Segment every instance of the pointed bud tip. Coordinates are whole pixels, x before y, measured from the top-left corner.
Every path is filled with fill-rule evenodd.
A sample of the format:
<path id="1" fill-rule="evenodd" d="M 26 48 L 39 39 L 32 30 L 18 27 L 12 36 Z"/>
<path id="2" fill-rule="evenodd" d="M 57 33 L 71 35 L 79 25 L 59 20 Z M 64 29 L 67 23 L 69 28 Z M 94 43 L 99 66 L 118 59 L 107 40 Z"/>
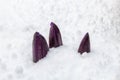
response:
<path id="1" fill-rule="evenodd" d="M 51 21 L 50 26 L 53 27 L 57 26 L 53 21 L 52 23 Z"/>
<path id="2" fill-rule="evenodd" d="M 52 22 L 49 24 L 52 25 L 56 23 Z"/>
<path id="3" fill-rule="evenodd" d="M 39 32 L 35 32 L 34 34 L 34 38 L 36 36 L 37 37 L 44 38 Z"/>
<path id="4" fill-rule="evenodd" d="M 87 35 L 89 35 L 88 31 L 86 34 Z"/>
<path id="5" fill-rule="evenodd" d="M 38 35 L 39 35 L 39 32 L 36 32 L 33 34 Z"/>
<path id="6" fill-rule="evenodd" d="M 89 38 L 89 33 L 87 32 L 84 37 L 85 38 Z"/>

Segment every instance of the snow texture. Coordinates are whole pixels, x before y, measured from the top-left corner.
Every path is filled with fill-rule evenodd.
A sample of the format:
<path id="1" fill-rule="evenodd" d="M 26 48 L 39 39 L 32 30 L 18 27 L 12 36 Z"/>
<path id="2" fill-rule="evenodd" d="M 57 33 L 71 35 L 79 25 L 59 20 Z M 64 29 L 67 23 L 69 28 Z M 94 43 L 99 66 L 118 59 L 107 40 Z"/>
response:
<path id="1" fill-rule="evenodd" d="M 120 0 L 0 0 L 0 80 L 120 80 L 120 42 L 119 44 L 120 38 Z M 48 43 L 50 24 L 51 21 L 56 23 L 60 29 L 64 45 L 60 47 L 50 49 L 47 56 L 36 64 L 32 62 L 32 46 L 33 34 L 37 31 L 45 37 Z M 89 54 L 85 53 L 81 55 L 77 52 L 79 45 L 82 39 L 86 32 L 89 32 L 90 36 L 91 46 L 91 51 Z"/>

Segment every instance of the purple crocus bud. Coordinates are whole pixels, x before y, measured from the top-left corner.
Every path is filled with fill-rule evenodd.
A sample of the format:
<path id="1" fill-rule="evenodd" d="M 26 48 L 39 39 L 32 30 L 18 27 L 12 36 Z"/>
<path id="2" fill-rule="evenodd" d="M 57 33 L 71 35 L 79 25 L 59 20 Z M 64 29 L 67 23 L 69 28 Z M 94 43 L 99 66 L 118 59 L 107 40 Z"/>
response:
<path id="1" fill-rule="evenodd" d="M 82 53 L 86 52 L 89 53 L 90 51 L 90 44 L 89 33 L 86 33 L 86 34 L 82 40 L 78 50 L 78 52 L 82 54 Z"/>
<path id="2" fill-rule="evenodd" d="M 34 34 L 33 45 L 33 62 L 35 62 L 35 63 L 39 61 L 40 59 L 44 58 L 47 54 L 47 53 L 49 50 L 47 43 L 44 37 L 37 32 Z"/>
<path id="3" fill-rule="evenodd" d="M 56 24 L 52 22 L 51 21 L 50 27 L 51 25 L 49 36 L 49 46 L 50 48 L 54 47 L 58 47 L 64 44 L 62 42 L 61 34 Z"/>

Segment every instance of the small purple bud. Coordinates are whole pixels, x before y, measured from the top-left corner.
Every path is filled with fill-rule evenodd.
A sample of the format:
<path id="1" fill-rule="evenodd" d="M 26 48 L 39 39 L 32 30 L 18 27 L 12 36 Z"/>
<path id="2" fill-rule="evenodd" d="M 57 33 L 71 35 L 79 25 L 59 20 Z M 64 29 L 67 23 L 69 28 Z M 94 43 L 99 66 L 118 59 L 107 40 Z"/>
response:
<path id="1" fill-rule="evenodd" d="M 78 50 L 79 53 L 83 54 L 85 52 L 89 53 L 90 51 L 90 44 L 89 33 L 86 33 L 86 34 L 82 40 Z"/>
<path id="2" fill-rule="evenodd" d="M 54 47 L 58 47 L 64 44 L 62 42 L 61 34 L 56 24 L 52 22 L 51 21 L 50 27 L 51 25 L 49 36 L 49 46 L 50 48 Z"/>
<path id="3" fill-rule="evenodd" d="M 44 58 L 47 54 L 47 53 L 49 50 L 47 43 L 44 37 L 37 32 L 34 34 L 33 45 L 33 62 L 35 62 L 35 63 L 39 61 L 40 59 Z"/>

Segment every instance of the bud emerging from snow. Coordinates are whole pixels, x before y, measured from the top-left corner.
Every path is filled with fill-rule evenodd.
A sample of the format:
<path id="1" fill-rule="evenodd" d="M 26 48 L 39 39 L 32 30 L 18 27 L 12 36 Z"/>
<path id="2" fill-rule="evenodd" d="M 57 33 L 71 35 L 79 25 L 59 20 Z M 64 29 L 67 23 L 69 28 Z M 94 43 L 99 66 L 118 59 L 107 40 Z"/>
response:
<path id="1" fill-rule="evenodd" d="M 61 34 L 57 26 L 57 25 L 52 22 L 51 21 L 50 27 L 51 25 L 49 36 L 49 46 L 50 48 L 54 47 L 58 47 L 64 44 L 62 42 Z"/>
<path id="2" fill-rule="evenodd" d="M 82 54 L 82 53 L 86 52 L 89 53 L 90 51 L 90 46 L 89 33 L 86 33 L 86 34 L 82 40 L 78 50 L 78 52 Z"/>
<path id="3" fill-rule="evenodd" d="M 39 61 L 40 59 L 44 58 L 47 54 L 47 53 L 49 50 L 47 43 L 44 37 L 37 32 L 34 34 L 33 45 L 33 62 L 35 62 L 35 63 Z"/>

